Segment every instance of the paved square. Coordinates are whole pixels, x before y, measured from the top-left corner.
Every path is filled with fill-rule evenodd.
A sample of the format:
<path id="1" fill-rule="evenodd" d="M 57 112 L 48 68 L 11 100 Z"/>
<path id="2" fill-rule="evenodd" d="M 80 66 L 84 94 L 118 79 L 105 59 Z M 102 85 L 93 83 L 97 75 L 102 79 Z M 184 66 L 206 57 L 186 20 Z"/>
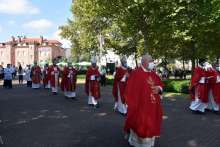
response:
<path id="1" fill-rule="evenodd" d="M 57 96 L 54 96 L 47 90 L 42 89 L 38 90 L 29 89 L 24 86 L 16 86 L 10 90 L 0 88 L 0 146 L 7 147 L 129 147 L 123 136 L 123 131 L 124 117 L 117 113 L 113 112 L 113 99 L 111 93 L 111 87 L 109 86 L 102 88 L 102 96 L 101 107 L 97 109 L 87 106 L 87 98 L 84 93 L 84 85 L 78 85 L 77 90 L 77 101 L 71 100 L 66 100 L 60 92 Z M 164 113 L 165 111 L 161 138 L 156 142 L 156 147 L 220 147 L 220 116 L 208 111 L 205 115 L 199 115 L 193 114 L 188 110 L 189 100 L 186 98 L 177 97 L 175 98 L 163 98 Z"/>

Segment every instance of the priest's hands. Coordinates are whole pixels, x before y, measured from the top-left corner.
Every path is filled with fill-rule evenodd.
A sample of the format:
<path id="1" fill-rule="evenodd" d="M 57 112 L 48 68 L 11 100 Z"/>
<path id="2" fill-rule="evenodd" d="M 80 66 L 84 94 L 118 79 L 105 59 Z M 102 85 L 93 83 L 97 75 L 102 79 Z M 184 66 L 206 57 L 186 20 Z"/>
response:
<path id="1" fill-rule="evenodd" d="M 160 94 L 161 92 L 161 91 L 160 87 L 156 86 L 152 86 L 152 88 L 151 86 L 153 94 Z"/>

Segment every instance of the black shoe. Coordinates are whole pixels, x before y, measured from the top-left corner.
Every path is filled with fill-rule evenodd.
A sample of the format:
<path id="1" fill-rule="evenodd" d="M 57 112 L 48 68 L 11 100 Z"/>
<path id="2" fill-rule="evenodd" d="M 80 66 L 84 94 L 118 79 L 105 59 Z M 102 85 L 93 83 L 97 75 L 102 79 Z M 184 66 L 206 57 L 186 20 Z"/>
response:
<path id="1" fill-rule="evenodd" d="M 124 116 L 128 115 L 126 113 L 122 113 L 118 112 L 123 116 Z"/>
<path id="2" fill-rule="evenodd" d="M 96 105 L 93 106 L 96 108 L 100 108 L 100 106 L 98 102 Z"/>
<path id="3" fill-rule="evenodd" d="M 77 98 L 75 97 L 70 98 L 74 100 L 77 101 Z"/>
<path id="4" fill-rule="evenodd" d="M 57 95 L 57 92 L 53 92 L 53 95 Z"/>
<path id="5" fill-rule="evenodd" d="M 190 109 L 193 114 L 198 114 L 202 115 L 206 113 L 204 112 L 203 112 L 196 110 L 192 110 Z"/>
<path id="6" fill-rule="evenodd" d="M 206 114 L 204 113 L 206 112 L 202 112 L 197 110 L 196 113 L 202 115 Z"/>
<path id="7" fill-rule="evenodd" d="M 213 111 L 216 115 L 220 115 L 220 111 Z"/>

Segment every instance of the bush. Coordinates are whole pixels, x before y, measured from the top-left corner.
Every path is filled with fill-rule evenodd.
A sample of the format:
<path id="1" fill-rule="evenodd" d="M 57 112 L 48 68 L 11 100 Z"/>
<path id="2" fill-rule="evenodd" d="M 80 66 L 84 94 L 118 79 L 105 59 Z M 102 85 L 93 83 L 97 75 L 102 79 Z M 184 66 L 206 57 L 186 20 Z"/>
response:
<path id="1" fill-rule="evenodd" d="M 189 92 L 189 82 L 191 81 L 187 80 L 179 80 L 174 79 L 170 80 L 164 80 L 163 83 L 165 84 L 164 88 L 164 92 L 182 93 L 184 93 L 188 94 Z M 107 77 L 106 82 L 107 85 L 113 85 L 113 78 L 109 77 Z"/>
<path id="2" fill-rule="evenodd" d="M 163 81 L 165 85 L 164 91 L 167 92 L 183 93 L 187 93 L 189 92 L 188 90 L 189 84 L 189 80 L 166 80 L 164 81 Z"/>
<path id="3" fill-rule="evenodd" d="M 107 76 L 106 80 L 106 84 L 109 85 L 113 85 L 114 80 L 112 78 L 108 78 Z"/>
<path id="4" fill-rule="evenodd" d="M 85 75 L 87 71 L 88 70 L 80 70 L 76 73 L 80 75 Z"/>
<path id="5" fill-rule="evenodd" d="M 180 80 L 173 79 L 171 80 L 164 80 L 163 83 L 165 84 L 164 88 L 164 92 L 182 93 L 184 93 L 188 94 L 189 92 L 188 87 L 189 89 L 189 82 L 191 81 L 187 80 Z M 113 76 L 107 76 L 106 79 L 106 84 L 109 85 L 113 85 Z M 80 73 L 78 76 L 78 79 L 84 80 L 85 78 L 85 74 L 81 75 Z"/>

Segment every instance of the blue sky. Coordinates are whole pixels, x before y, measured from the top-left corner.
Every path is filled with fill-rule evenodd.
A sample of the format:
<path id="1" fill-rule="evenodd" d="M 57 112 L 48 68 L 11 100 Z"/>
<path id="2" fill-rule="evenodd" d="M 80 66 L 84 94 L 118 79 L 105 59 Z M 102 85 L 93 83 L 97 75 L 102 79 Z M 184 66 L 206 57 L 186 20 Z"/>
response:
<path id="1" fill-rule="evenodd" d="M 59 26 L 64 24 L 67 22 L 67 18 L 71 17 L 70 7 L 71 7 L 72 0 L 0 0 L 0 42 L 8 41 L 13 36 L 24 35 L 28 37 L 38 37 L 42 35 L 48 38 L 58 39 L 63 43 L 65 47 L 69 47 L 69 42 L 60 38 L 58 28 Z"/>

